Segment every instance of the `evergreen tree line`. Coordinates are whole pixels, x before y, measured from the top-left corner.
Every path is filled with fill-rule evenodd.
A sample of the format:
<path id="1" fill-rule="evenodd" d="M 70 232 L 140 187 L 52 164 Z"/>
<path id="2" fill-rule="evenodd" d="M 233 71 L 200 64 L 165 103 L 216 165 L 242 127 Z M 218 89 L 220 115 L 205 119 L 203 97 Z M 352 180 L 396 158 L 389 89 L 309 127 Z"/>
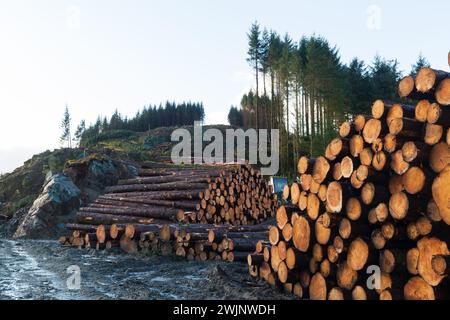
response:
<path id="1" fill-rule="evenodd" d="M 161 127 L 168 127 L 183 126 L 187 125 L 192 126 L 195 121 L 204 121 L 205 115 L 204 107 L 202 103 L 185 102 L 181 103 L 170 102 L 166 102 L 165 105 L 160 104 L 159 106 L 154 105 L 145 107 L 136 113 L 135 117 L 129 118 L 123 116 L 116 110 L 110 118 L 104 117 L 98 117 L 96 123 L 86 128 L 84 119 L 80 124 L 77 129 L 75 136 L 78 140 L 85 141 L 92 140 L 102 133 L 113 130 L 125 130 L 137 132 L 142 132 Z"/>
<path id="2" fill-rule="evenodd" d="M 248 61 L 254 71 L 256 90 L 251 90 L 242 97 L 240 109 L 235 106 L 231 107 L 228 118 L 231 125 L 247 128 L 275 128 L 280 130 L 280 157 L 281 171 L 285 173 L 294 172 L 296 165 L 295 159 L 304 154 L 316 155 L 322 153 L 327 143 L 335 134 L 340 123 L 358 114 L 368 112 L 374 100 L 380 98 L 393 100 L 397 98 L 397 83 L 402 75 L 397 60 L 386 60 L 377 55 L 370 66 L 356 57 L 347 65 L 341 61 L 338 49 L 321 36 L 302 37 L 297 43 L 287 34 L 281 36 L 274 31 L 263 29 L 255 21 L 248 34 Z M 429 65 L 425 58 L 419 55 L 419 59 L 411 72 L 413 73 L 425 65 Z"/>

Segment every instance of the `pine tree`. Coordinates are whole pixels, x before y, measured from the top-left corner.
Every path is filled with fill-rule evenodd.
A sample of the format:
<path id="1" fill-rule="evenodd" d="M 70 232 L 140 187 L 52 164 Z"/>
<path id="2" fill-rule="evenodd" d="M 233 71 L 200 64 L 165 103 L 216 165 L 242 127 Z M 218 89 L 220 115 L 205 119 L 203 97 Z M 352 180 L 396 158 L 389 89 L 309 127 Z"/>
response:
<path id="1" fill-rule="evenodd" d="M 420 70 L 421 69 L 425 67 L 430 67 L 430 64 L 426 58 L 420 53 L 418 58 L 415 64 L 413 66 L 412 64 L 412 69 L 410 73 L 411 76 L 416 75 Z"/>
<path id="2" fill-rule="evenodd" d="M 79 144 L 82 138 L 82 137 L 86 130 L 86 127 L 85 120 L 82 120 L 78 126 L 76 132 L 75 132 L 73 141 Z"/>
<path id="3" fill-rule="evenodd" d="M 254 22 L 251 27 L 250 31 L 248 34 L 248 45 L 249 43 L 248 58 L 247 60 L 255 70 L 256 87 L 256 91 L 255 95 L 256 99 L 255 104 L 255 120 L 256 130 L 258 130 L 259 105 L 259 77 L 260 61 L 262 54 L 262 44 L 260 36 L 261 34 L 259 24 L 256 22 Z"/>
<path id="4" fill-rule="evenodd" d="M 66 104 L 63 119 L 60 126 L 63 132 L 60 138 L 61 145 L 62 144 L 67 141 L 68 145 L 68 148 L 71 148 L 71 118 L 68 107 Z"/>

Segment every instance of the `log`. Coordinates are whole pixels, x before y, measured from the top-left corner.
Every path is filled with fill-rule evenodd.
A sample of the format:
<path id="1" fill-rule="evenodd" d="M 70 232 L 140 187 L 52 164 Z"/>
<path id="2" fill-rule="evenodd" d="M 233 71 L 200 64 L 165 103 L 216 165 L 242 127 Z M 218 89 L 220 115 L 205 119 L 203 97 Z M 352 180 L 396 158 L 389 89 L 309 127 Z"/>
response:
<path id="1" fill-rule="evenodd" d="M 382 128 L 382 124 L 380 120 L 374 119 L 369 119 L 371 120 L 367 121 L 363 130 L 362 134 L 365 142 L 371 144 L 376 141 L 379 137 L 381 133 Z"/>
<path id="2" fill-rule="evenodd" d="M 333 212 L 338 213 L 342 211 L 343 203 L 343 190 L 341 184 L 338 182 L 334 181 L 329 184 L 327 191 L 327 205 L 329 209 Z"/>
<path id="3" fill-rule="evenodd" d="M 347 138 L 347 137 L 356 133 L 356 131 L 355 127 L 353 123 L 348 121 L 344 121 L 339 128 L 339 136 L 342 138 Z"/>
<path id="4" fill-rule="evenodd" d="M 199 200 L 199 195 L 204 189 L 193 190 L 159 191 L 135 192 L 128 192 L 107 194 L 98 198 L 99 199 L 109 199 L 124 198 L 128 197 L 135 198 L 157 200 Z"/>
<path id="5" fill-rule="evenodd" d="M 80 208 L 80 213 L 99 214 L 103 214 L 123 216 L 127 216 L 147 218 L 161 219 L 177 221 L 177 218 L 179 213 L 179 209 L 172 208 L 156 207 L 152 207 L 144 208 L 140 209 L 135 207 L 120 207 L 120 208 L 104 206 L 100 206 L 93 208 L 95 207 Z"/>
<path id="6" fill-rule="evenodd" d="M 298 161 L 297 167 L 299 175 L 310 173 L 312 173 L 312 170 L 314 166 L 315 160 L 314 158 L 309 158 L 305 156 L 302 156 Z"/>
<path id="7" fill-rule="evenodd" d="M 444 71 L 439 70 L 435 70 L 428 67 L 424 67 L 417 73 L 415 81 L 416 88 L 418 92 L 422 93 L 426 93 L 435 91 L 436 89 L 443 80 L 450 77 L 450 74 Z"/>
<path id="8" fill-rule="evenodd" d="M 318 272 L 312 276 L 309 287 L 309 298 L 312 300 L 326 300 L 327 298 L 327 286 L 325 278 Z"/>
<path id="9" fill-rule="evenodd" d="M 425 280 L 418 276 L 414 276 L 406 284 L 404 288 L 404 296 L 405 300 L 435 300 L 435 296 L 434 292 L 433 287 L 428 284 Z"/>
<path id="10" fill-rule="evenodd" d="M 362 136 L 360 135 L 353 135 L 349 143 L 350 153 L 353 157 L 357 158 L 364 148 L 364 140 Z"/>
<path id="11" fill-rule="evenodd" d="M 67 223 L 66 225 L 65 223 L 65 228 L 72 231 L 78 230 L 76 231 L 82 231 L 86 233 L 91 233 L 96 231 L 98 226 L 94 225 L 80 224 L 71 223 Z"/>
<path id="12" fill-rule="evenodd" d="M 369 254 L 369 248 L 366 242 L 362 238 L 358 238 L 351 242 L 348 250 L 347 261 L 347 266 L 356 271 L 362 270 L 366 264 L 368 260 Z"/>
<path id="13" fill-rule="evenodd" d="M 427 121 L 428 113 L 429 108 L 430 110 L 431 104 L 428 100 L 424 99 L 422 100 L 421 100 L 417 103 L 415 111 L 415 119 L 420 122 L 425 122 Z"/>
<path id="14" fill-rule="evenodd" d="M 450 208 L 449 204 L 450 194 L 450 165 L 447 165 L 445 169 L 439 174 L 439 176 L 434 179 L 432 186 L 432 193 L 434 201 L 438 208 L 441 216 L 444 222 L 448 225 L 450 225 Z"/>
<path id="15" fill-rule="evenodd" d="M 149 224 L 154 223 L 155 219 L 141 217 L 127 216 L 106 214 L 87 212 L 79 212 L 76 216 L 76 220 L 80 223 L 99 225 L 103 224 L 104 225 L 121 224 L 130 223 L 145 224 Z"/>
<path id="16" fill-rule="evenodd" d="M 412 167 L 408 169 L 408 171 L 403 175 L 402 179 L 402 183 L 404 187 L 406 192 L 413 195 L 418 193 L 424 190 L 427 186 L 426 187 L 427 181 L 426 176 L 424 170 L 418 167 Z"/>
<path id="17" fill-rule="evenodd" d="M 450 275 L 450 255 L 436 255 L 432 257 L 432 265 L 433 271 L 437 274 L 441 276 L 446 276 Z"/>
<path id="18" fill-rule="evenodd" d="M 293 236 L 292 240 L 295 247 L 296 248 L 301 252 L 307 252 L 309 248 L 310 244 L 311 236 L 311 228 L 309 223 L 305 217 L 301 216 L 299 216 L 299 217 L 295 222 L 293 226 Z"/>
<path id="19" fill-rule="evenodd" d="M 419 138 L 422 136 L 423 128 L 423 123 L 407 118 L 396 118 L 391 120 L 388 124 L 389 129 L 389 133 L 402 136 L 408 138 Z"/>
<path id="20" fill-rule="evenodd" d="M 437 88 L 435 96 L 438 103 L 444 106 L 449 106 L 450 104 L 450 78 L 447 77 L 447 78 L 442 81 L 441 82 L 438 88 Z"/>
<path id="21" fill-rule="evenodd" d="M 448 127 L 450 124 L 450 109 L 445 107 L 441 107 L 438 103 L 433 103 L 429 108 L 427 112 L 427 122 L 431 124 L 443 125 Z"/>
<path id="22" fill-rule="evenodd" d="M 165 191 L 182 190 L 187 191 L 185 190 L 200 189 L 205 188 L 206 184 L 191 182 L 181 181 L 183 182 L 173 182 L 157 184 L 143 184 L 127 185 L 123 185 L 108 187 L 105 190 L 106 193 L 133 192 L 138 191 Z"/>
<path id="23" fill-rule="evenodd" d="M 443 171 L 447 166 L 450 162 L 450 145 L 444 142 L 442 142 L 437 144 L 432 148 L 430 153 L 429 154 L 429 165 L 432 170 L 437 173 L 439 173 Z"/>
<path id="24" fill-rule="evenodd" d="M 358 273 L 350 267 L 346 261 L 342 262 L 338 267 L 336 278 L 337 278 L 337 283 L 342 289 L 351 290 L 353 289 L 358 279 Z"/>
<path id="25" fill-rule="evenodd" d="M 398 93 L 401 98 L 406 98 L 414 100 L 427 99 L 434 99 L 434 98 L 433 94 L 429 93 L 424 93 L 418 92 L 415 86 L 415 78 L 412 76 L 405 76 L 399 83 Z"/>
<path id="26" fill-rule="evenodd" d="M 443 127 L 438 125 L 427 123 L 425 129 L 425 134 L 424 141 L 429 145 L 434 145 L 438 143 L 442 139 L 443 133 Z"/>
<path id="27" fill-rule="evenodd" d="M 450 255 L 450 252 L 445 242 L 440 240 L 436 238 L 423 238 L 417 242 L 417 247 L 419 251 L 418 270 L 419 275 L 431 286 L 438 286 L 444 278 L 444 276 L 435 272 L 432 265 L 432 261 L 434 256 L 441 255 Z"/>
<path id="28" fill-rule="evenodd" d="M 325 181 L 326 177 L 327 177 L 330 170 L 330 165 L 328 161 L 325 157 L 318 157 L 314 163 L 313 172 L 312 176 L 315 181 L 320 184 Z"/>
<path id="29" fill-rule="evenodd" d="M 341 163 L 340 167 L 343 179 L 344 178 L 350 178 L 352 173 L 353 173 L 354 168 L 352 159 L 350 157 L 346 156 L 341 160 L 340 165 Z"/>
<path id="30" fill-rule="evenodd" d="M 353 123 L 354 123 L 355 130 L 359 133 L 362 131 L 365 125 L 366 121 L 366 119 L 364 115 L 357 115 L 354 119 Z"/>
<path id="31" fill-rule="evenodd" d="M 398 175 L 403 175 L 409 168 L 409 163 L 404 160 L 402 150 L 397 150 L 399 151 L 394 152 L 391 156 L 390 168 Z"/>
<path id="32" fill-rule="evenodd" d="M 371 148 L 367 147 L 368 148 L 364 148 L 359 155 L 360 162 L 362 165 L 369 166 L 372 164 L 373 157 L 373 153 Z"/>

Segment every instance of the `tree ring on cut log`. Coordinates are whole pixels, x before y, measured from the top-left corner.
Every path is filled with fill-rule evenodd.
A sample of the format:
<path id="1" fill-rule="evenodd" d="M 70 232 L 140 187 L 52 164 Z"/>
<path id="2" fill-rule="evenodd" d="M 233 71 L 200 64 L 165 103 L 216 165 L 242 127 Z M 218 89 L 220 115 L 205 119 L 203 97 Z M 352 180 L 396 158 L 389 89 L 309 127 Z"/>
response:
<path id="1" fill-rule="evenodd" d="M 439 173 L 444 170 L 446 166 L 450 163 L 450 147 L 447 143 L 443 142 L 437 144 L 432 148 L 429 159 L 429 164 L 431 168 L 434 172 Z"/>
<path id="2" fill-rule="evenodd" d="M 359 219 L 361 217 L 362 209 L 360 201 L 357 198 L 353 197 L 348 199 L 346 206 L 346 212 L 347 216 L 350 220 L 355 221 Z"/>
<path id="3" fill-rule="evenodd" d="M 331 212 L 337 213 L 341 212 L 343 204 L 342 193 L 342 188 L 340 184 L 340 183 L 334 181 L 329 184 L 327 191 L 327 203 L 328 207 L 333 211 Z"/>
<path id="4" fill-rule="evenodd" d="M 404 192 L 399 192 L 392 195 L 391 196 L 389 202 L 389 211 L 392 217 L 397 220 L 403 220 L 406 216 L 409 209 L 409 202 L 408 198 Z"/>
<path id="5" fill-rule="evenodd" d="M 327 298 L 327 286 L 325 278 L 319 273 L 315 273 L 311 279 L 309 287 L 309 291 L 310 299 L 313 300 L 326 300 Z"/>
<path id="6" fill-rule="evenodd" d="M 434 286 L 438 286 L 445 277 L 435 272 L 432 266 L 432 260 L 434 256 L 441 255 L 449 255 L 450 253 L 446 243 L 436 238 L 423 238 L 417 242 L 417 247 L 419 251 L 418 270 L 419 274 L 429 285 Z"/>
<path id="7" fill-rule="evenodd" d="M 430 68 L 426 67 L 420 69 L 416 76 L 416 87 L 417 91 L 422 93 L 426 93 L 431 90 L 434 86 L 436 82 L 436 74 L 434 70 Z"/>
<path id="8" fill-rule="evenodd" d="M 364 139 L 367 143 L 371 144 L 376 141 L 380 135 L 381 131 L 381 121 L 376 119 L 370 119 L 365 125 L 365 126 L 363 130 L 363 135 Z"/>
<path id="9" fill-rule="evenodd" d="M 407 97 L 413 92 L 415 87 L 414 78 L 411 76 L 405 76 L 399 83 L 399 88 L 398 92 L 400 97 L 403 98 Z"/>
<path id="10" fill-rule="evenodd" d="M 437 90 L 436 91 L 436 100 L 437 100 L 439 104 L 446 106 L 450 105 L 450 78 L 447 78 L 442 81 L 441 82 Z"/>
<path id="11" fill-rule="evenodd" d="M 355 129 L 357 132 L 361 132 L 365 126 L 366 120 L 364 115 L 357 115 L 354 120 L 354 123 Z"/>
<path id="12" fill-rule="evenodd" d="M 432 186 L 432 190 L 433 198 L 439 210 L 441 216 L 444 221 L 447 225 L 450 225 L 450 204 L 449 206 L 450 198 L 450 165 L 447 165 L 445 169 L 439 174 L 439 176 L 434 179 Z"/>
<path id="13" fill-rule="evenodd" d="M 295 222 L 294 226 L 293 227 L 293 241 L 295 248 L 302 252 L 307 252 L 309 248 L 310 242 L 310 236 L 311 232 L 309 223 L 306 218 L 302 217 L 304 216 L 299 216 L 299 217 Z"/>
<path id="14" fill-rule="evenodd" d="M 404 287 L 404 296 L 405 300 L 435 300 L 435 296 L 433 287 L 428 284 L 425 280 L 417 276 L 412 278 L 408 281 Z"/>
<path id="15" fill-rule="evenodd" d="M 348 252 L 347 259 L 347 263 L 349 267 L 356 271 L 362 270 L 367 262 L 369 253 L 369 248 L 365 241 L 360 238 L 358 238 L 351 242 Z"/>
<path id="16" fill-rule="evenodd" d="M 415 119 L 420 122 L 426 122 L 427 120 L 428 109 L 429 109 L 431 105 L 429 101 L 427 100 L 422 100 L 418 102 L 415 109 Z"/>
<path id="17" fill-rule="evenodd" d="M 418 193 L 423 190 L 424 186 L 425 186 L 426 178 L 424 171 L 418 167 L 411 167 L 403 176 L 403 185 L 405 189 L 408 193 L 413 195 Z"/>

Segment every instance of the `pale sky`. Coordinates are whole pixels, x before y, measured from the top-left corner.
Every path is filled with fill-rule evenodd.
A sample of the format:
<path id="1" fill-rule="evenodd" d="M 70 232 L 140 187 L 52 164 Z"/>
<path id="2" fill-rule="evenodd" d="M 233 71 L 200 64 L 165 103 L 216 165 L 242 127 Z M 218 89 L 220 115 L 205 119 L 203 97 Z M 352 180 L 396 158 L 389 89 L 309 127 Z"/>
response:
<path id="1" fill-rule="evenodd" d="M 421 51 L 429 60 L 433 67 L 448 70 L 447 61 L 449 25 L 450 0 L 431 0 L 422 5 L 418 0 L 381 1 L 373 0 L 331 1 L 206 0 L 123 1 L 115 0 L 66 1 L 58 0 L 1 0 L 0 8 L 0 173 L 11 171 L 36 153 L 58 147 L 59 125 L 65 104 L 69 105 L 75 127 L 82 118 L 91 123 L 100 115 L 111 115 L 116 108 L 124 115 L 132 115 L 146 104 L 158 104 L 165 101 L 202 101 L 205 106 L 207 124 L 226 123 L 228 109 L 231 104 L 238 104 L 243 93 L 253 85 L 252 73 L 246 62 L 247 41 L 246 34 L 252 22 L 258 20 L 261 24 L 282 33 L 288 32 L 296 41 L 303 35 L 320 34 L 339 47 L 343 62 L 349 62 L 354 55 L 369 63 L 377 53 L 386 58 L 399 60 L 402 70 L 408 71 Z"/>

